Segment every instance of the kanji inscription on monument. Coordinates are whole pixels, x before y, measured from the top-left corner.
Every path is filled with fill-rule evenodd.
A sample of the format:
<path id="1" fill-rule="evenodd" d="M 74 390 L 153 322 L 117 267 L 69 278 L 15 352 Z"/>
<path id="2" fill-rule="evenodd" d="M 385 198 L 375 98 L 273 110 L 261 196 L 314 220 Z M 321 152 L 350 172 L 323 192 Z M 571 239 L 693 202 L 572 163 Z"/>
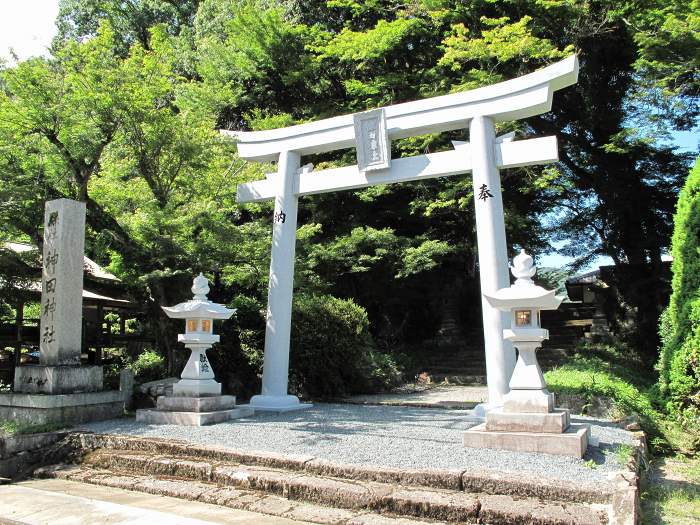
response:
<path id="1" fill-rule="evenodd" d="M 86 208 L 84 203 L 66 199 L 58 199 L 47 202 L 45 209 L 42 284 L 42 303 L 40 325 L 40 364 L 45 365 L 80 365 L 82 330 L 82 301 L 85 216 Z"/>

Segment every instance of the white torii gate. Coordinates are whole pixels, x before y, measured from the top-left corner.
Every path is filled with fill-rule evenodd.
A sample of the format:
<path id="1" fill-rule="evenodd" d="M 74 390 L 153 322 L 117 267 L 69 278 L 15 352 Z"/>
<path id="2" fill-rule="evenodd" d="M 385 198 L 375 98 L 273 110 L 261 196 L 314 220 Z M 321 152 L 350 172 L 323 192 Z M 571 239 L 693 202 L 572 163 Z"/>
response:
<path id="1" fill-rule="evenodd" d="M 288 371 L 298 200 L 298 196 L 461 174 L 472 171 L 474 191 L 481 293 L 491 294 L 509 285 L 508 264 L 499 169 L 555 162 L 558 158 L 556 136 L 512 141 L 513 136 L 496 137 L 494 123 L 531 117 L 551 110 L 553 92 L 576 83 L 578 74 L 577 56 L 573 56 L 525 76 L 474 90 L 389 106 L 362 113 L 341 116 L 284 128 L 253 132 L 220 131 L 237 140 L 238 155 L 244 159 L 261 162 L 277 161 L 279 169 L 262 180 L 238 185 L 238 203 L 275 200 L 262 386 L 262 393 L 250 399 L 255 410 L 288 411 L 309 407 L 288 393 Z M 509 327 L 509 317 L 489 305 L 482 296 L 482 303 L 489 401 L 484 409 L 501 405 L 515 364 L 514 349 L 502 338 L 503 328 Z M 448 131 L 469 127 L 469 142 L 454 142 L 454 150 L 391 160 L 389 141 L 422 134 Z M 317 171 L 300 167 L 302 155 L 322 153 L 349 147 L 357 147 L 358 165 Z"/>

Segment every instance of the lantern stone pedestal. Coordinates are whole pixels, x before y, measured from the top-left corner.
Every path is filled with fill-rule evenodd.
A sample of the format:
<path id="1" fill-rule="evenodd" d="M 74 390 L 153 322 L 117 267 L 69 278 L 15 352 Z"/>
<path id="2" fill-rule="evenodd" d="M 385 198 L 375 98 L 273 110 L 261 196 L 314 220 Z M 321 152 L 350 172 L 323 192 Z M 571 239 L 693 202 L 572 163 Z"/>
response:
<path id="1" fill-rule="evenodd" d="M 571 425 L 569 410 L 554 408 L 554 395 L 548 392 L 536 355 L 537 350 L 548 336 L 548 331 L 539 327 L 540 309 L 557 309 L 562 300 L 553 293 L 534 284 L 532 280 L 536 270 L 531 257 L 523 251 L 514 260 L 512 271 L 517 280 L 511 287 L 501 289 L 492 295 L 485 295 L 487 301 L 495 308 L 512 313 L 511 328 L 503 331 L 504 338 L 512 342 L 518 351 L 518 359 L 509 384 L 510 392 L 503 397 L 503 407 L 489 411 L 486 415 L 486 422 L 470 429 L 464 433 L 463 443 L 465 447 L 502 449 L 524 452 L 535 452 L 578 457 L 583 457 L 588 444 L 589 430 L 588 425 Z"/>
<path id="2" fill-rule="evenodd" d="M 252 415 L 255 411 L 249 407 L 237 407 L 235 396 L 221 395 L 221 384 L 215 381 L 213 372 L 205 351 L 220 340 L 219 336 L 213 334 L 213 319 L 229 319 L 235 310 L 209 301 L 206 296 L 209 291 L 207 279 L 201 274 L 194 279 L 192 290 L 195 295 L 193 300 L 163 309 L 170 318 L 186 319 L 186 334 L 178 334 L 178 341 L 184 344 L 192 352 L 181 376 L 181 380 L 174 384 L 172 396 L 158 396 L 156 408 L 137 410 L 136 421 L 152 424 L 170 424 L 188 426 L 199 426 L 218 423 Z"/>

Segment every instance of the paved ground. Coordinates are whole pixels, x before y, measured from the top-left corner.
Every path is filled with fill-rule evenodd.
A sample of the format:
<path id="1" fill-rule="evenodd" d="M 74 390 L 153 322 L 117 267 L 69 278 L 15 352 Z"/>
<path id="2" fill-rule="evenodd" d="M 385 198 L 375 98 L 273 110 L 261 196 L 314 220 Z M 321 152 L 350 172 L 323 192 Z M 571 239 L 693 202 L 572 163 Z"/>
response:
<path id="1" fill-rule="evenodd" d="M 167 438 L 244 450 L 308 455 L 341 463 L 364 464 L 403 468 L 454 468 L 468 470 L 494 470 L 502 472 L 526 472 L 557 479 L 603 481 L 609 473 L 621 468 L 614 450 L 622 443 L 632 443 L 631 434 L 605 421 L 586 419 L 592 426 L 592 437 L 600 441 L 600 447 L 590 447 L 584 460 L 540 454 L 465 448 L 461 445 L 463 431 L 478 423 L 467 410 L 343 404 L 318 404 L 309 410 L 283 414 L 259 413 L 254 416 L 207 427 L 185 427 L 166 425 L 146 425 L 127 418 L 88 424 L 81 427 L 96 432 Z M 582 422 L 582 418 L 573 418 L 573 422 Z"/>
<path id="2" fill-rule="evenodd" d="M 127 524 L 132 525 L 209 525 L 213 524 L 260 525 L 299 525 L 307 523 L 283 518 L 173 498 L 61 480 L 46 479 L 28 481 L 16 484 L 0 486 L 0 524 L 55 525 Z"/>
<path id="3" fill-rule="evenodd" d="M 476 386 L 444 385 L 440 384 L 424 390 L 413 392 L 365 395 L 352 396 L 347 400 L 352 403 L 366 404 L 397 405 L 423 407 L 468 409 L 488 400 L 488 391 L 486 386 Z"/>

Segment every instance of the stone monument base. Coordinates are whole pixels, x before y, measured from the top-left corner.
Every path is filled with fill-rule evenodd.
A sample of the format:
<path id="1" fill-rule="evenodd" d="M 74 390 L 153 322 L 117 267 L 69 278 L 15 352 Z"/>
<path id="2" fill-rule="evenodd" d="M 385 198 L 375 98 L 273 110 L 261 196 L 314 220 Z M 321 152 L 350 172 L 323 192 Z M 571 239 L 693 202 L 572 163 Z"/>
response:
<path id="1" fill-rule="evenodd" d="M 120 381 L 119 390 L 109 391 L 58 394 L 50 394 L 19 392 L 0 394 L 0 420 L 10 420 L 29 425 L 54 424 L 69 426 L 95 421 L 122 417 L 126 406 L 130 406 L 133 398 L 133 372 L 124 369 L 120 373 Z M 90 373 L 95 374 L 94 368 L 98 370 L 100 385 L 102 381 L 102 366 L 80 367 L 94 370 Z M 77 367 L 35 367 L 39 368 L 79 368 Z M 35 368 L 27 366 L 22 368 Z"/>
<path id="2" fill-rule="evenodd" d="M 571 424 L 563 433 L 541 432 L 526 432 L 492 431 L 486 430 L 486 424 L 480 424 L 466 431 L 463 436 L 463 443 L 465 447 L 478 448 L 485 448 L 523 452 L 533 452 L 577 457 L 582 458 L 587 448 L 590 430 L 587 425 Z"/>
<path id="3" fill-rule="evenodd" d="M 22 365 L 15 369 L 14 391 L 19 393 L 40 394 L 71 394 L 78 393 L 99 392 L 103 391 L 103 366 L 57 366 L 35 365 Z"/>
<path id="4" fill-rule="evenodd" d="M 219 423 L 238 418 L 254 415 L 254 409 L 248 406 L 236 406 L 236 396 L 223 396 L 191 397 L 174 395 L 157 397 L 157 409 L 142 409 L 136 411 L 136 421 L 151 424 L 167 424 L 187 426 L 200 426 Z"/>
<path id="5" fill-rule="evenodd" d="M 42 394 L 18 393 L 0 394 L 0 420 L 14 421 L 24 424 L 62 424 L 69 426 L 99 420 L 111 419 L 123 416 L 126 397 L 126 393 L 121 391 L 104 391 L 83 393 L 50 395 Z"/>

